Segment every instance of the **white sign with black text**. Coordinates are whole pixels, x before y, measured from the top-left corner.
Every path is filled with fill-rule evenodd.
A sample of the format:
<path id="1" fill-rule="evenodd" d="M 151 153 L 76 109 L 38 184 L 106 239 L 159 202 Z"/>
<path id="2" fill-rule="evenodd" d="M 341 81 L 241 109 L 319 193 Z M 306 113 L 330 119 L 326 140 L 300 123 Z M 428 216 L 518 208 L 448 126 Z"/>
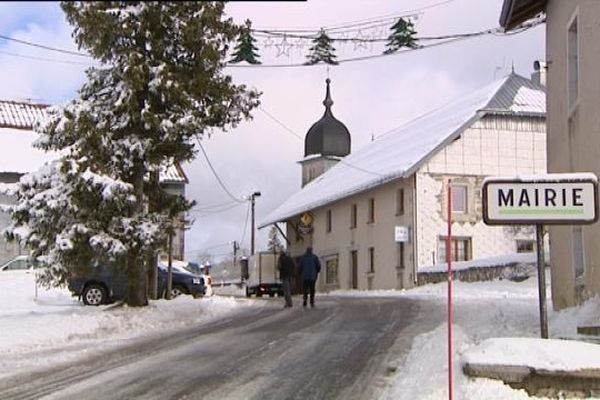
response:
<path id="1" fill-rule="evenodd" d="M 409 240 L 409 228 L 406 226 L 395 226 L 395 241 L 398 242 L 408 242 Z"/>
<path id="2" fill-rule="evenodd" d="M 592 223 L 598 220 L 597 187 L 597 181 L 594 174 L 552 174 L 519 178 L 486 178 L 483 185 L 483 217 L 486 224 L 581 224 Z"/>

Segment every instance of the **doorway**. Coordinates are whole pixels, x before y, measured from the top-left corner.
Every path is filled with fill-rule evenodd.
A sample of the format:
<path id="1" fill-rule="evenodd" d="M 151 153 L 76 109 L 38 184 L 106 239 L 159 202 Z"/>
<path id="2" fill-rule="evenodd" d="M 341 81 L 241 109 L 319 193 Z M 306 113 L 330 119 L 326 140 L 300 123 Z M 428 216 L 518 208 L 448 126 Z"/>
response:
<path id="1" fill-rule="evenodd" d="M 357 289 L 358 287 L 358 268 L 357 251 L 355 250 L 351 252 L 351 288 L 353 289 Z"/>

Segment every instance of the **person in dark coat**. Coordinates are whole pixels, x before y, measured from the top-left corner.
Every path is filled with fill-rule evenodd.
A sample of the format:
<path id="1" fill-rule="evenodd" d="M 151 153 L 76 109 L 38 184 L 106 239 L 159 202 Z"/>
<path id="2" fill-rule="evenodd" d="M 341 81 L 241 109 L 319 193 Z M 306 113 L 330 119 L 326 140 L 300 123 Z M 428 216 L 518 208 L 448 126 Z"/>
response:
<path id="1" fill-rule="evenodd" d="M 285 300 L 285 304 L 284 308 L 292 307 L 292 298 L 291 294 L 292 286 L 292 279 L 294 278 L 295 268 L 295 264 L 292 258 L 283 250 L 281 250 L 279 258 L 277 267 L 279 271 L 282 283 Z"/>
<path id="2" fill-rule="evenodd" d="M 301 278 L 303 282 L 303 306 L 306 307 L 308 295 L 310 294 L 310 301 L 311 307 L 314 307 L 315 287 L 315 283 L 321 268 L 320 262 L 317 256 L 313 254 L 312 247 L 307 247 L 306 251 L 302 256 L 299 263 L 299 270 Z"/>

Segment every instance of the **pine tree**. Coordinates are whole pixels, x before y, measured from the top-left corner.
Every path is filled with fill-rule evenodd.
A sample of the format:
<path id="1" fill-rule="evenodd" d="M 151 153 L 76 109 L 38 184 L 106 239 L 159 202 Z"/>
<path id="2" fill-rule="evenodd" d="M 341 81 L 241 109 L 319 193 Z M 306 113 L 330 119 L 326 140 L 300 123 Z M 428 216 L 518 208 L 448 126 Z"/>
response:
<path id="1" fill-rule="evenodd" d="M 412 48 L 418 48 L 417 39 L 413 36 L 417 33 L 414 29 L 414 25 L 410 19 L 399 18 L 399 20 L 389 29 L 393 31 L 388 37 L 388 42 L 386 45 L 386 50 L 382 53 L 387 54 L 394 53 L 403 47 Z"/>
<path id="2" fill-rule="evenodd" d="M 276 227 L 274 226 L 273 225 L 269 231 L 268 238 L 268 244 L 267 246 L 269 251 L 275 253 L 280 251 L 283 250 L 283 246 L 280 241 L 279 238 L 279 233 Z"/>
<path id="3" fill-rule="evenodd" d="M 261 57 L 255 52 L 259 49 L 253 43 L 257 40 L 252 37 L 251 28 L 251 22 L 248 18 L 245 22 L 245 27 L 241 32 L 239 36 L 238 43 L 235 48 L 230 63 L 238 63 L 244 61 L 250 64 L 261 64 L 261 62 L 257 59 Z"/>
<path id="4" fill-rule="evenodd" d="M 129 285 L 126 302 L 133 307 L 147 304 L 144 261 L 166 246 L 168 232 L 176 229 L 178 216 L 194 204 L 182 197 L 175 197 L 162 191 L 153 172 L 168 164 L 192 160 L 197 152 L 193 142 L 212 129 L 234 126 L 250 116 L 250 111 L 257 106 L 259 93 L 232 83 L 231 77 L 223 74 L 228 46 L 238 35 L 241 28 L 223 17 L 224 2 L 62 2 L 61 6 L 74 30 L 74 37 L 80 49 L 86 49 L 100 64 L 87 70 L 87 81 L 79 91 L 79 97 L 64 106 L 50 108 L 47 120 L 35 128 L 42 135 L 36 146 L 59 153 L 61 158 L 37 172 L 23 177 L 14 194 L 17 202 L 9 211 L 13 219 L 6 236 L 20 241 L 31 249 L 33 256 L 50 267 L 41 282 L 47 286 L 63 284 L 70 274 L 80 268 L 109 263 L 121 266 L 127 271 Z"/>
<path id="5" fill-rule="evenodd" d="M 336 60 L 335 49 L 332 44 L 332 40 L 326 33 L 322 28 L 319 35 L 319 36 L 312 40 L 313 46 L 309 49 L 310 53 L 307 57 L 309 59 L 304 65 L 311 65 L 323 62 L 328 64 L 337 65 L 338 63 Z"/>

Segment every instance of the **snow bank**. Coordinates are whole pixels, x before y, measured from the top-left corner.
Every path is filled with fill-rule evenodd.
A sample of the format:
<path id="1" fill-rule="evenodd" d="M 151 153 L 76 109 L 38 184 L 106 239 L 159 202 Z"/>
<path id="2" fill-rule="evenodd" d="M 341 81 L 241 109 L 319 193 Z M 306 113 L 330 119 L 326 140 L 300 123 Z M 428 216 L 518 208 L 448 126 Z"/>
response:
<path id="1" fill-rule="evenodd" d="M 514 365 L 531 367 L 538 370 L 555 371 L 576 371 L 584 369 L 600 369 L 600 345 L 569 340 L 522 338 L 491 338 L 482 342 L 475 348 L 468 351 L 463 355 L 462 360 L 467 363 L 502 365 L 510 366 Z"/>

